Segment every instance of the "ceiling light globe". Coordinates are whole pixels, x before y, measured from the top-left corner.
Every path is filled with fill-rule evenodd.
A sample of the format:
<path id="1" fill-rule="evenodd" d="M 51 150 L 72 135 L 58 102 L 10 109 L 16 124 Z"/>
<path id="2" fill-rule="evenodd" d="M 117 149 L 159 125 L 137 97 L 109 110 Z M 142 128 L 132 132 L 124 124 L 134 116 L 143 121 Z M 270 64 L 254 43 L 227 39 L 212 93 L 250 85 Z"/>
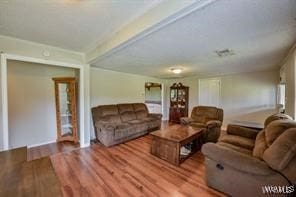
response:
<path id="1" fill-rule="evenodd" d="M 183 70 L 182 68 L 172 68 L 171 71 L 176 74 L 180 74 Z"/>

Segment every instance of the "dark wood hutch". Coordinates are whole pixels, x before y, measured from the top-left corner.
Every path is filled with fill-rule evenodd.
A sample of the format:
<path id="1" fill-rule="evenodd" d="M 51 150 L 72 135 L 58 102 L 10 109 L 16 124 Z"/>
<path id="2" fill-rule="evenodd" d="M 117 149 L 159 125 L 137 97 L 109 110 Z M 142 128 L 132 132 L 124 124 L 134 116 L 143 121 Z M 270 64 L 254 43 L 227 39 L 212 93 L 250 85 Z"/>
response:
<path id="1" fill-rule="evenodd" d="M 188 116 L 188 112 L 189 92 L 189 87 L 185 86 L 181 83 L 174 83 L 170 88 L 170 101 L 169 120 L 171 122 L 180 123 L 180 118 L 182 117 L 186 117 Z"/>

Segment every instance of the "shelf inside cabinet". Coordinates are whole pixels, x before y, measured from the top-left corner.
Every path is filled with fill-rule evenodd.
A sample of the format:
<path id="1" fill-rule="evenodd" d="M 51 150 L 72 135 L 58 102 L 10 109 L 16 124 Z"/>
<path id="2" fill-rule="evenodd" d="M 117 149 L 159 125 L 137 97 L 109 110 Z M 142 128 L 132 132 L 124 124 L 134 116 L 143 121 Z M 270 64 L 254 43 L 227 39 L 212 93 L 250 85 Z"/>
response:
<path id="1" fill-rule="evenodd" d="M 66 124 L 62 125 L 62 128 L 72 128 L 74 126 L 71 124 Z"/>
<path id="2" fill-rule="evenodd" d="M 72 116 L 72 114 L 61 114 L 61 117 L 68 117 Z"/>

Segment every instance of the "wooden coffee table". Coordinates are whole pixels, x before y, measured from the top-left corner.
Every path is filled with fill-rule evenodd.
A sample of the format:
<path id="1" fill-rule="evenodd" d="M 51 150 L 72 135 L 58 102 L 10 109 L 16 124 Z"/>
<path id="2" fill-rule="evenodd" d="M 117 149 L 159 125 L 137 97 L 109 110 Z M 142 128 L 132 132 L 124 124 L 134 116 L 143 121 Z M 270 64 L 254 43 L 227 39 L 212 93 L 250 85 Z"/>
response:
<path id="1" fill-rule="evenodd" d="M 149 134 L 152 136 L 151 154 L 152 154 L 173 164 L 177 166 L 181 163 L 187 158 L 200 149 L 201 143 L 201 135 L 204 128 L 195 128 L 190 126 L 176 125 L 172 125 L 162 130 L 158 130 Z M 180 152 L 181 147 L 192 142 L 193 144 L 192 149 L 189 155 L 181 155 Z"/>

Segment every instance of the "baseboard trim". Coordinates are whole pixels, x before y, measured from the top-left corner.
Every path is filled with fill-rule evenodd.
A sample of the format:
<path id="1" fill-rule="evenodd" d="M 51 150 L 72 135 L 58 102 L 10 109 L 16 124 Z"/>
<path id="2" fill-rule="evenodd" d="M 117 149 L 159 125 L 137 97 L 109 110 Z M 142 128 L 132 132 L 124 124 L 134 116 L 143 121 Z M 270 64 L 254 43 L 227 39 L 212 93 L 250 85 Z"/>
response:
<path id="1" fill-rule="evenodd" d="M 83 148 L 91 146 L 90 145 L 90 143 L 86 143 L 82 144 L 80 142 L 80 148 Z"/>
<path id="2" fill-rule="evenodd" d="M 27 148 L 32 148 L 33 147 L 40 146 L 53 143 L 56 143 L 56 140 L 51 140 L 53 141 L 49 141 L 35 144 L 31 145 L 28 145 Z"/>

